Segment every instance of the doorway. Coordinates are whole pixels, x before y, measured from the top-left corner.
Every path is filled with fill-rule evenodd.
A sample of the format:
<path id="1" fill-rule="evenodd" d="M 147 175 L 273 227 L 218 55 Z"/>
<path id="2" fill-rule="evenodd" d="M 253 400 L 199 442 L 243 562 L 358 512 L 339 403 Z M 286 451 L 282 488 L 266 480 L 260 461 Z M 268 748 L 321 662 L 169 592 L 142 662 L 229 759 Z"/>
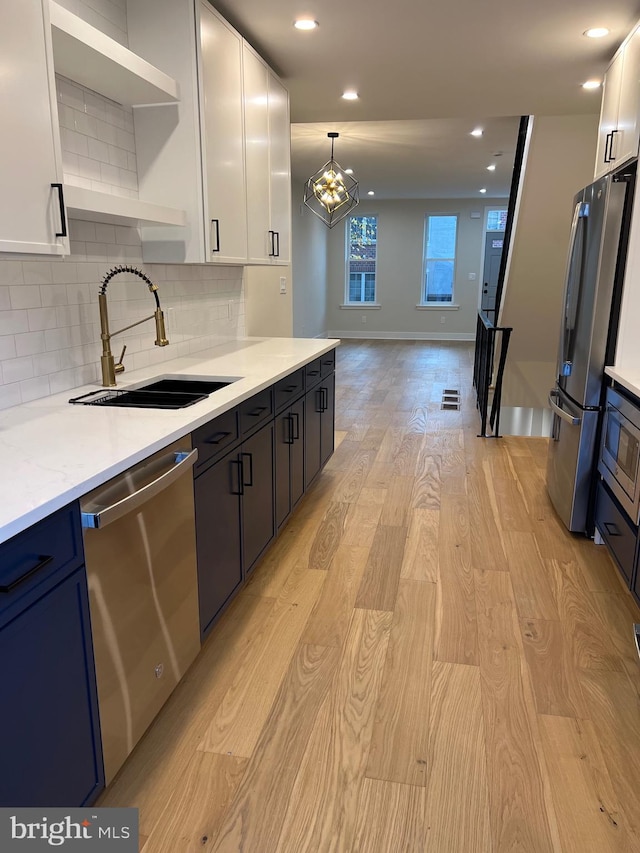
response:
<path id="1" fill-rule="evenodd" d="M 486 314 L 491 321 L 495 323 L 497 297 L 500 267 L 504 244 L 507 207 L 502 208 L 487 208 L 485 212 L 485 239 L 483 249 L 483 269 L 481 285 L 480 304 L 481 311 Z"/>

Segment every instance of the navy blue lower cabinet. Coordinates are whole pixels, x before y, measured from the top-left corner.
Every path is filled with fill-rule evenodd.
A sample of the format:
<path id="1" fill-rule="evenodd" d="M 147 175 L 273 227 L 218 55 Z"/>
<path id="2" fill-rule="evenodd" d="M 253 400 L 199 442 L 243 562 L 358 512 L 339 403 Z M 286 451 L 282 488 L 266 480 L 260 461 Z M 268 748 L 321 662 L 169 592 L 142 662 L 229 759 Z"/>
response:
<path id="1" fill-rule="evenodd" d="M 0 682 L 2 693 L 0 705 L 0 730 L 3 734 L 0 763 L 0 807 L 76 807 L 92 803 L 104 785 L 86 575 L 83 565 L 40 596 L 35 591 L 21 596 L 18 605 L 0 609 Z M 0 608 L 5 600 L 0 591 Z"/>
<path id="2" fill-rule="evenodd" d="M 242 581 L 240 510 L 241 472 L 237 451 L 232 451 L 195 478 L 195 493 L 197 556 L 201 634 L 205 636 L 213 625 L 214 619 Z"/>

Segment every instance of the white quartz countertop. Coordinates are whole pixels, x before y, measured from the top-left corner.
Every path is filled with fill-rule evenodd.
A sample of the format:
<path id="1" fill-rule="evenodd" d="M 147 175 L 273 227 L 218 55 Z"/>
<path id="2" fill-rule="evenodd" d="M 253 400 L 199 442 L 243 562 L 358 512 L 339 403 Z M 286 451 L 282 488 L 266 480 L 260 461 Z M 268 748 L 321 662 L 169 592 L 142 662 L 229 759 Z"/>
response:
<path id="1" fill-rule="evenodd" d="M 100 388 L 99 384 L 74 389 L 0 412 L 0 543 L 10 538 L 165 446 L 226 411 L 300 367 L 336 347 L 340 341 L 327 339 L 275 338 L 246 338 L 228 342 L 199 353 L 122 375 L 118 379 L 118 388 L 140 384 L 156 376 L 183 375 L 195 377 L 238 378 L 232 384 L 215 392 L 205 400 L 180 410 L 169 410 L 69 405 L 68 399 Z"/>
<path id="2" fill-rule="evenodd" d="M 632 393 L 640 398 L 640 367 L 628 368 L 614 366 L 612 367 L 605 367 L 605 373 Z"/>

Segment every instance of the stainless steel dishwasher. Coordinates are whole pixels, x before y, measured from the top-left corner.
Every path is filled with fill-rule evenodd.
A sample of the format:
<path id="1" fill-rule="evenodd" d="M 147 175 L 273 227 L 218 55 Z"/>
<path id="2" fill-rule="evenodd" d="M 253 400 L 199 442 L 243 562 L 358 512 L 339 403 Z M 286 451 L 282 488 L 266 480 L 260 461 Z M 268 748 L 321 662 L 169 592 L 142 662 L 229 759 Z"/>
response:
<path id="1" fill-rule="evenodd" d="M 198 457 L 196 452 L 187 436 L 86 495 L 81 502 L 84 543 L 90 602 L 106 785 L 111 781 L 200 650 L 192 467 Z"/>

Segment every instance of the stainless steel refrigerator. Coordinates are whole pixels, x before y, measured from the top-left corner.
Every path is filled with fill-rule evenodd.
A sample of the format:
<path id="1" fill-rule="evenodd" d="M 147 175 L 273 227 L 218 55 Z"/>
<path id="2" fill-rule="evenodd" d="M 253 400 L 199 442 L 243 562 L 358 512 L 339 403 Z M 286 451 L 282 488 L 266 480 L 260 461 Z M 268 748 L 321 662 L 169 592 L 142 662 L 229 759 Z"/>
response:
<path id="1" fill-rule="evenodd" d="M 568 530 L 590 534 L 592 529 L 592 493 L 603 398 L 604 366 L 613 362 L 627 242 L 628 223 L 635 179 L 635 165 L 615 175 L 609 174 L 585 188 L 575 196 L 563 303 L 556 383 L 549 395 L 549 404 L 554 412 L 547 470 L 547 489 L 555 508 Z"/>

